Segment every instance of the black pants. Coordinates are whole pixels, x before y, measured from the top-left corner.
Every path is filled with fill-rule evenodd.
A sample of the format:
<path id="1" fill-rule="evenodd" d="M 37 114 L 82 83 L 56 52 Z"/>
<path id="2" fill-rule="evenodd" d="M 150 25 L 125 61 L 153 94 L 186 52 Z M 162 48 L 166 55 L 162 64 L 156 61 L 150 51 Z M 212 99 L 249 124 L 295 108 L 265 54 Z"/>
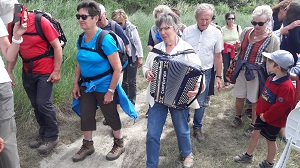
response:
<path id="1" fill-rule="evenodd" d="M 58 137 L 58 132 L 59 132 L 57 123 L 56 112 L 55 108 L 53 105 L 53 85 L 51 82 L 47 82 L 47 78 L 48 79 L 50 75 L 48 74 L 44 75 L 40 74 L 35 74 L 27 73 L 23 72 L 22 76 L 23 82 L 23 86 L 30 100 L 31 104 L 34 109 L 36 120 L 40 127 L 39 130 L 39 135 L 44 138 L 45 141 L 55 141 Z"/>
<path id="2" fill-rule="evenodd" d="M 136 79 L 138 64 L 138 60 L 134 61 L 136 62 L 131 62 L 124 70 L 123 75 L 123 79 L 122 86 L 130 101 L 135 105 L 136 99 Z"/>

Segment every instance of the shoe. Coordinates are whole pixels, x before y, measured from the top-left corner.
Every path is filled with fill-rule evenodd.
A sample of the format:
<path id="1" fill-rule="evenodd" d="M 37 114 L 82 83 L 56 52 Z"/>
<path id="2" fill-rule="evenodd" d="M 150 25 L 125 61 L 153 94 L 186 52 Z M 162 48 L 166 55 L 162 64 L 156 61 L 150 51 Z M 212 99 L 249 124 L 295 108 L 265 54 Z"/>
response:
<path id="1" fill-rule="evenodd" d="M 248 118 L 252 119 L 252 109 L 245 109 L 244 114 L 245 112 L 245 114 Z"/>
<path id="2" fill-rule="evenodd" d="M 103 124 L 103 125 L 107 126 L 108 124 L 106 121 L 105 117 L 102 122 Z"/>
<path id="3" fill-rule="evenodd" d="M 252 136 L 252 132 L 254 129 L 254 127 L 251 123 L 248 128 L 244 131 L 243 135 L 248 138 L 250 138 Z"/>
<path id="4" fill-rule="evenodd" d="M 243 153 L 241 154 L 240 154 L 234 157 L 234 161 L 240 163 L 248 163 L 252 162 L 253 156 L 249 156 L 245 154 L 247 153 Z"/>
<path id="5" fill-rule="evenodd" d="M 44 143 L 44 141 L 42 137 L 40 136 L 37 137 L 37 138 L 29 143 L 29 147 L 35 149 L 40 147 L 40 145 Z"/>
<path id="6" fill-rule="evenodd" d="M 265 160 L 263 161 L 254 167 L 255 168 L 273 168 L 274 164 L 274 163 L 271 164 L 269 163 Z"/>
<path id="7" fill-rule="evenodd" d="M 209 107 L 211 102 L 210 101 L 210 96 L 207 96 L 207 98 L 204 105 L 205 107 Z"/>
<path id="8" fill-rule="evenodd" d="M 123 152 L 124 154 L 125 149 L 124 145 L 124 141 L 122 137 L 122 139 L 118 139 L 114 138 L 114 144 L 112 150 L 106 155 L 106 159 L 110 161 L 118 159 Z"/>
<path id="9" fill-rule="evenodd" d="M 199 142 L 203 141 L 205 138 L 202 132 L 202 129 L 200 128 L 193 128 L 194 132 L 193 134 L 194 136 L 198 141 Z"/>
<path id="10" fill-rule="evenodd" d="M 57 144 L 58 143 L 58 139 L 54 141 L 43 141 L 45 142 L 41 145 L 40 145 L 38 149 L 37 149 L 40 154 L 46 154 L 50 153 Z"/>
<path id="11" fill-rule="evenodd" d="M 242 119 L 240 117 L 236 116 L 235 117 L 232 123 L 232 127 L 236 128 L 242 125 Z"/>
<path id="12" fill-rule="evenodd" d="M 83 138 L 83 143 L 80 149 L 72 158 L 73 162 L 77 162 L 85 159 L 86 156 L 93 154 L 95 150 L 94 151 L 93 141 L 84 140 Z"/>
<path id="13" fill-rule="evenodd" d="M 192 153 L 191 152 L 188 156 L 183 158 L 183 167 L 186 168 L 191 168 L 193 166 L 194 162 L 193 160 L 194 158 Z"/>

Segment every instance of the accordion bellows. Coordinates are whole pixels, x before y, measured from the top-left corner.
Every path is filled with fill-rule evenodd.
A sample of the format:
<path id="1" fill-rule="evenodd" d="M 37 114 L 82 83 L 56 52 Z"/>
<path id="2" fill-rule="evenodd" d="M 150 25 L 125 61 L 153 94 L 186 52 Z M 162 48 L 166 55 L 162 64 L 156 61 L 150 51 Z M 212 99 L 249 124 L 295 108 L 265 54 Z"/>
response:
<path id="1" fill-rule="evenodd" d="M 198 81 L 199 77 L 204 74 L 201 66 L 178 59 L 176 57 L 162 56 L 156 56 L 153 62 L 152 71 L 154 75 L 154 81 L 151 82 L 150 87 L 150 96 L 154 97 L 154 101 L 167 106 L 178 109 L 183 109 L 188 108 L 189 100 L 187 95 L 188 91 L 194 90 L 195 86 Z"/>

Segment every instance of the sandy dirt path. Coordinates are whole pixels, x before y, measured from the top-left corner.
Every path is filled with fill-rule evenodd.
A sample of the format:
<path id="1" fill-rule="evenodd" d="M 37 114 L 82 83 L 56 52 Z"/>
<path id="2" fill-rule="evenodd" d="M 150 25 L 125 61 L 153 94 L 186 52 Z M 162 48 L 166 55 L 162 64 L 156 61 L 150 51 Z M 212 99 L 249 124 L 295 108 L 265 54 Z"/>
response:
<path id="1" fill-rule="evenodd" d="M 126 152 L 120 156 L 120 158 L 114 161 L 107 161 L 105 158 L 106 154 L 111 150 L 113 144 L 113 140 L 110 127 L 102 125 L 102 122 L 97 122 L 97 130 L 93 132 L 93 136 L 95 151 L 92 155 L 87 157 L 85 160 L 78 162 L 74 163 L 71 158 L 79 149 L 82 143 L 82 137 L 71 144 L 59 144 L 54 152 L 49 156 L 43 159 L 40 164 L 40 167 L 45 168 L 80 168 L 84 167 L 95 168 L 133 168 L 145 167 L 146 158 L 145 151 L 146 144 L 145 140 L 147 129 L 146 130 L 147 119 L 145 115 L 147 108 L 147 104 L 143 102 L 144 98 L 145 98 L 146 90 L 144 90 L 137 95 L 136 109 L 140 115 L 133 126 L 133 120 L 129 117 L 122 111 L 120 115 L 122 123 L 122 131 L 125 142 Z M 165 130 L 164 132 L 170 132 Z"/>

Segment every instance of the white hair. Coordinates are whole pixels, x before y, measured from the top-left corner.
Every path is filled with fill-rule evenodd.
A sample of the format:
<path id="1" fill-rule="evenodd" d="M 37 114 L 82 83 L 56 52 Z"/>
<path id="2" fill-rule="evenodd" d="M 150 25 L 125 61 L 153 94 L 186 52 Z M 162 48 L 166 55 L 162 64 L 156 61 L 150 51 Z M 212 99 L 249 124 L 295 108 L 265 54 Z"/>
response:
<path id="1" fill-rule="evenodd" d="M 252 14 L 252 17 L 256 17 L 256 16 L 260 17 L 264 15 L 266 16 L 267 20 L 270 20 L 272 17 L 273 12 L 270 6 L 268 5 L 261 5 L 263 6 L 259 6 L 255 8 Z"/>
<path id="2" fill-rule="evenodd" d="M 99 4 L 100 12 L 101 12 L 100 15 L 101 16 L 106 12 L 105 7 L 101 4 Z"/>

